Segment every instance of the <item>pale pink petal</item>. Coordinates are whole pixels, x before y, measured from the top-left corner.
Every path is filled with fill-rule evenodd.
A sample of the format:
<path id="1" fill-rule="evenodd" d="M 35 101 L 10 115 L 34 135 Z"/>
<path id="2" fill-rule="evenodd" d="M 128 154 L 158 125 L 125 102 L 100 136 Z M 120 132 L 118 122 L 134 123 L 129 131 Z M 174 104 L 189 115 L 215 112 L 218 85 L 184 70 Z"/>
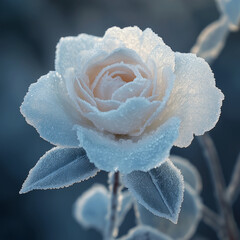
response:
<path id="1" fill-rule="evenodd" d="M 104 130 L 114 134 L 133 134 L 138 131 L 141 127 L 156 110 L 161 102 L 157 101 L 151 102 L 145 98 L 133 98 L 129 99 L 124 103 L 122 103 L 118 109 L 105 112 L 100 111 L 87 102 L 81 99 L 78 99 L 79 106 L 79 110 L 83 116 L 92 122 L 98 129 L 102 131 Z"/>

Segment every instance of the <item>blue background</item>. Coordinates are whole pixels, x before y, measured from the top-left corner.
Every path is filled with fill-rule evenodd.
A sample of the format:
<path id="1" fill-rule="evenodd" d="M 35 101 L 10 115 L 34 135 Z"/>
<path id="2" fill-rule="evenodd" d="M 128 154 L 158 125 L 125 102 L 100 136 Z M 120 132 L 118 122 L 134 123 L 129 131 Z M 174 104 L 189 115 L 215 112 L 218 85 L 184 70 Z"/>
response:
<path id="1" fill-rule="evenodd" d="M 66 189 L 46 191 L 36 191 L 23 195 L 18 195 L 21 186 L 29 171 L 43 154 L 53 146 L 41 139 L 35 129 L 27 124 L 19 111 L 19 107 L 27 91 L 28 86 L 50 70 L 54 70 L 54 63 L 55 47 L 60 37 L 85 33 L 102 36 L 107 28 L 115 25 L 121 27 L 136 25 L 143 29 L 149 27 L 159 34 L 174 51 L 189 52 L 201 30 L 219 16 L 214 0 L 85 0 L 0 0 L 0 124 L 1 128 L 0 133 L 0 239 L 7 240 L 17 239 L 32 240 L 101 239 L 96 231 L 85 230 L 75 222 L 72 216 L 72 205 L 78 196 L 96 182 L 107 184 L 107 174 L 103 172 L 93 179 Z M 221 88 L 226 98 L 223 105 L 221 119 L 211 133 L 219 152 L 226 180 L 229 182 L 234 164 L 240 148 L 240 59 L 240 32 L 230 33 L 226 45 L 219 57 L 212 66 L 217 82 L 217 86 Z M 191 146 L 185 149 L 173 149 L 173 153 L 187 158 L 198 167 L 202 176 L 204 189 L 202 195 L 205 204 L 216 210 L 216 207 L 208 170 L 197 142 L 195 139 Z M 201 222 L 194 238 L 201 236 L 216 239 L 213 231 Z M 134 224 L 133 212 L 130 212 L 121 230 L 121 234 Z M 240 198 L 234 205 L 234 213 L 238 223 L 240 223 Z"/>

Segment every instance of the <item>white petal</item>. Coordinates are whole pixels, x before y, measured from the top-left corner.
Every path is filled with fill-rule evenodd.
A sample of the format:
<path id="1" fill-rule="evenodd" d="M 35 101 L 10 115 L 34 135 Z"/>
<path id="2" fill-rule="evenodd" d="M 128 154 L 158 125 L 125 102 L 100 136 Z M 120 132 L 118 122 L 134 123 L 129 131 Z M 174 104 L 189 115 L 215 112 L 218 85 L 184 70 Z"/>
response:
<path id="1" fill-rule="evenodd" d="M 169 156 L 169 152 L 178 134 L 179 122 L 178 118 L 172 118 L 162 125 L 155 131 L 145 136 L 136 142 L 132 142 L 131 140 L 118 140 L 111 138 L 105 134 L 86 128 L 80 126 L 76 126 L 78 138 L 81 146 L 83 146 L 91 162 L 92 162 L 99 168 L 106 171 L 115 171 L 119 170 L 123 173 L 129 173 L 135 170 L 147 171 L 158 165 L 165 160 Z"/>
<path id="2" fill-rule="evenodd" d="M 46 75 L 41 77 L 37 82 L 31 85 L 22 105 L 21 106 L 21 112 L 25 117 L 27 122 L 31 125 L 35 127 L 39 133 L 41 137 L 53 144 L 65 146 L 78 146 L 79 144 L 77 140 L 76 132 L 72 129 L 74 124 L 80 123 L 80 118 L 76 110 L 72 105 L 68 98 L 66 90 L 64 86 L 63 82 L 58 74 L 54 72 L 50 72 L 50 73 Z"/>
<path id="3" fill-rule="evenodd" d="M 130 82 L 129 82 L 118 89 L 113 93 L 112 98 L 114 100 L 124 102 L 128 99 L 133 97 L 137 97 L 140 96 L 144 89 L 147 85 L 149 81 L 149 80 L 141 78 L 135 78 L 134 81 Z"/>
<path id="4" fill-rule="evenodd" d="M 170 68 L 168 67 L 166 68 L 164 68 L 162 72 L 162 78 L 161 76 L 162 82 L 166 86 L 162 86 L 162 87 L 165 91 L 164 92 L 163 98 L 162 98 L 160 103 L 158 107 L 157 107 L 155 111 L 141 127 L 138 131 L 131 135 L 134 136 L 138 136 L 143 133 L 146 128 L 146 127 L 150 126 L 161 113 L 163 110 L 170 96 L 173 86 L 175 78 L 175 77 Z M 155 128 L 150 128 L 153 129 Z"/>
<path id="5" fill-rule="evenodd" d="M 55 63 L 55 67 L 56 71 L 62 75 L 64 75 L 66 69 L 71 68 L 77 69 L 79 68 L 78 63 L 78 58 L 79 56 L 81 51 L 85 50 L 89 50 L 93 48 L 96 43 L 97 42 L 98 42 L 100 38 L 93 36 L 85 34 L 81 34 L 75 37 L 67 37 L 61 38 L 58 44 L 57 45 Z"/>
<path id="6" fill-rule="evenodd" d="M 122 46 L 129 48 L 137 52 L 144 62 L 146 61 L 149 55 L 154 50 L 155 52 L 159 51 L 159 56 L 165 56 L 165 59 L 161 59 L 160 63 L 164 61 L 166 62 L 169 60 L 170 65 L 174 66 L 174 57 L 170 48 L 166 46 L 162 39 L 150 29 L 148 28 L 143 31 L 139 29 L 140 28 L 136 27 L 128 27 L 121 29 L 117 27 L 113 27 L 107 30 L 103 38 L 103 41 L 106 42 L 106 47 L 111 48 L 109 42 L 112 43 L 113 48 L 116 48 Z M 153 49 L 157 49 L 156 51 Z M 164 53 L 165 50 L 165 55 Z"/>
<path id="7" fill-rule="evenodd" d="M 164 122 L 169 118 L 175 116 L 181 118 L 181 123 L 179 131 L 179 136 L 175 143 L 176 146 L 181 147 L 185 147 L 189 145 L 193 138 L 193 134 L 197 135 L 201 135 L 213 128 L 218 120 L 220 115 L 220 110 L 224 96 L 220 90 L 215 85 L 215 81 L 214 76 L 208 64 L 202 59 L 193 54 L 188 54 L 176 53 L 176 66 L 175 73 L 176 77 L 170 98 L 164 110 L 161 114 L 157 124 L 161 124 L 162 120 Z"/>
<path id="8" fill-rule="evenodd" d="M 120 106 L 121 102 L 113 100 L 104 100 L 97 98 L 95 98 L 95 100 L 97 104 L 98 109 L 102 112 L 104 112 L 117 109 Z"/>
<path id="9" fill-rule="evenodd" d="M 92 106 L 88 106 L 93 110 L 83 115 L 92 122 L 99 130 L 104 130 L 116 134 L 129 134 L 137 132 L 144 124 L 154 113 L 158 107 L 162 103 L 158 101 L 150 102 L 146 98 L 138 97 L 129 99 L 124 103 L 120 105 L 118 109 L 105 112 L 101 112 Z"/>

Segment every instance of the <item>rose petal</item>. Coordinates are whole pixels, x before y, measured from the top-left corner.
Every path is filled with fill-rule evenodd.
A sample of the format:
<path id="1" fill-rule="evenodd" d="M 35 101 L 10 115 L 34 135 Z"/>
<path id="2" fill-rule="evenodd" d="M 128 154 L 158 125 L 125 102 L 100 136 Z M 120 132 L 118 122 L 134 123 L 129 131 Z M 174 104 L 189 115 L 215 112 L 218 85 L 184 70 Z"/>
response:
<path id="1" fill-rule="evenodd" d="M 127 134 L 131 135 L 138 131 L 144 124 L 154 113 L 158 107 L 161 102 L 157 101 L 151 102 L 145 98 L 139 97 L 135 98 L 130 98 L 117 109 L 106 112 L 101 112 L 97 109 L 88 104 L 80 99 L 78 99 L 80 105 L 84 107 L 88 111 L 82 114 L 89 120 L 100 130 L 104 130 L 116 134 Z"/>
<path id="2" fill-rule="evenodd" d="M 20 109 L 22 114 L 25 116 L 27 122 L 31 125 L 35 127 L 39 133 L 41 137 L 53 144 L 72 147 L 78 146 L 79 144 L 77 140 L 76 132 L 72 129 L 74 124 L 80 123 L 80 118 L 77 114 L 76 110 L 68 98 L 66 90 L 64 86 L 63 82 L 60 77 L 56 72 L 51 72 L 46 75 L 41 77 L 37 82 L 31 85 L 28 92 L 25 97 Z"/>
<path id="3" fill-rule="evenodd" d="M 127 99 L 140 96 L 143 91 L 146 87 L 148 83 L 151 80 L 140 78 L 136 78 L 131 82 L 129 82 L 118 89 L 113 93 L 112 98 L 114 100 L 125 102 Z"/>
<path id="4" fill-rule="evenodd" d="M 75 37 L 67 37 L 61 38 L 58 44 L 57 45 L 56 51 L 55 66 L 56 71 L 62 75 L 64 75 L 66 69 L 71 68 L 77 69 L 79 68 L 78 63 L 78 55 L 79 57 L 81 51 L 85 50 L 89 50 L 93 48 L 96 43 L 100 40 L 100 38 L 90 35 L 85 34 L 81 34 Z"/>
<path id="5" fill-rule="evenodd" d="M 140 128 L 139 130 L 132 134 L 130 135 L 134 136 L 138 136 L 143 133 L 145 129 L 153 123 L 156 118 L 160 115 L 164 108 L 170 96 L 173 86 L 175 78 L 175 77 L 170 68 L 168 67 L 164 68 L 164 70 L 163 68 L 161 80 L 162 78 L 162 83 L 164 83 L 162 87 L 164 90 L 164 95 L 155 111 Z"/>
<path id="6" fill-rule="evenodd" d="M 173 143 L 178 135 L 178 130 L 180 122 L 178 118 L 171 118 L 155 131 L 143 137 L 135 143 L 130 140 L 117 140 L 109 137 L 114 135 L 109 136 L 105 134 L 86 128 L 80 126 L 76 126 L 77 130 L 77 133 L 80 144 L 85 150 L 89 159 L 100 169 L 107 171 L 119 171 L 126 174 L 136 170 L 147 171 L 158 165 L 162 162 L 165 161 L 168 156 Z"/>
<path id="7" fill-rule="evenodd" d="M 174 56 L 172 50 L 164 43 L 162 39 L 149 28 L 148 28 L 143 31 L 136 26 L 134 27 L 127 27 L 122 29 L 117 27 L 113 27 L 108 29 L 105 34 L 103 38 L 103 43 L 104 41 L 106 46 L 105 48 L 111 51 L 115 48 L 122 46 L 129 48 L 135 51 L 142 59 L 146 63 L 147 59 L 152 52 L 153 51 L 160 50 L 161 56 L 165 51 L 165 57 L 164 61 L 167 62 L 168 60 L 168 65 L 174 66 Z M 111 49 L 109 42 L 114 43 Z M 163 59 L 159 62 L 161 63 Z"/>
<path id="8" fill-rule="evenodd" d="M 161 114 L 159 119 L 155 124 L 159 125 L 167 119 L 173 116 L 179 117 L 181 119 L 181 123 L 179 132 L 179 136 L 175 143 L 176 146 L 181 147 L 187 147 L 191 142 L 193 138 L 193 134 L 197 135 L 201 135 L 213 128 L 218 120 L 220 114 L 220 110 L 224 96 L 220 90 L 215 85 L 215 81 L 214 76 L 207 62 L 193 54 L 188 54 L 176 53 L 176 68 L 175 73 L 176 77 L 173 89 L 169 100 L 164 110 Z"/>
<path id="9" fill-rule="evenodd" d="M 95 98 L 95 100 L 97 104 L 98 109 L 102 112 L 111 111 L 111 110 L 115 110 L 120 106 L 121 102 L 113 100 L 104 100 L 97 98 Z"/>
<path id="10" fill-rule="evenodd" d="M 94 106 L 97 106 L 94 97 L 92 93 L 81 78 L 78 79 L 76 75 L 75 70 L 72 68 L 68 68 L 65 73 L 64 76 L 65 83 L 68 95 L 74 103 L 78 105 L 77 100 L 79 98 L 80 98 Z"/>

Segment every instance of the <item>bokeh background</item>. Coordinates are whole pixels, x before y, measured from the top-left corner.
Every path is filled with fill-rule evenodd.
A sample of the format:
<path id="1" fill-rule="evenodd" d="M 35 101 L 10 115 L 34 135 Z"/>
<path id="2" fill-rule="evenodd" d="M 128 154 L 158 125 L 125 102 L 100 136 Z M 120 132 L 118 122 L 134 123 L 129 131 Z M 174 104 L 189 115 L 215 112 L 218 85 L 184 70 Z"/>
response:
<path id="1" fill-rule="evenodd" d="M 36 191 L 23 195 L 18 194 L 22 184 L 29 171 L 43 154 L 53 146 L 41 139 L 35 129 L 27 124 L 19 111 L 19 107 L 30 84 L 34 82 L 42 75 L 54 69 L 54 63 L 55 47 L 60 37 L 85 33 L 102 36 L 107 28 L 115 25 L 121 27 L 136 25 L 143 29 L 149 27 L 159 34 L 174 51 L 189 52 L 201 30 L 210 23 L 218 18 L 219 14 L 214 0 L 52 0 L 0 0 L 0 124 L 1 128 L 0 133 L 0 240 L 29 240 L 69 240 L 92 240 L 100 239 L 100 235 L 92 230 L 85 230 L 75 222 L 72 216 L 72 206 L 77 197 L 94 183 L 98 182 L 106 184 L 107 174 L 102 172 L 93 179 L 66 189 L 42 191 Z M 226 180 L 228 183 L 240 148 L 240 32 L 230 33 L 226 45 L 219 57 L 212 65 L 218 87 L 221 88 L 226 98 L 223 105 L 221 119 L 211 133 L 219 152 Z M 209 173 L 196 139 L 189 148 L 183 149 L 173 149 L 173 153 L 187 158 L 198 167 L 203 179 L 203 191 L 202 195 L 204 203 L 212 208 L 216 209 Z M 201 222 L 193 239 L 216 239 L 215 233 L 208 227 Z M 134 225 L 133 210 L 128 215 L 125 223 L 122 227 L 120 233 L 125 233 L 129 227 Z M 234 214 L 238 224 L 240 224 L 240 198 L 234 205 Z"/>

